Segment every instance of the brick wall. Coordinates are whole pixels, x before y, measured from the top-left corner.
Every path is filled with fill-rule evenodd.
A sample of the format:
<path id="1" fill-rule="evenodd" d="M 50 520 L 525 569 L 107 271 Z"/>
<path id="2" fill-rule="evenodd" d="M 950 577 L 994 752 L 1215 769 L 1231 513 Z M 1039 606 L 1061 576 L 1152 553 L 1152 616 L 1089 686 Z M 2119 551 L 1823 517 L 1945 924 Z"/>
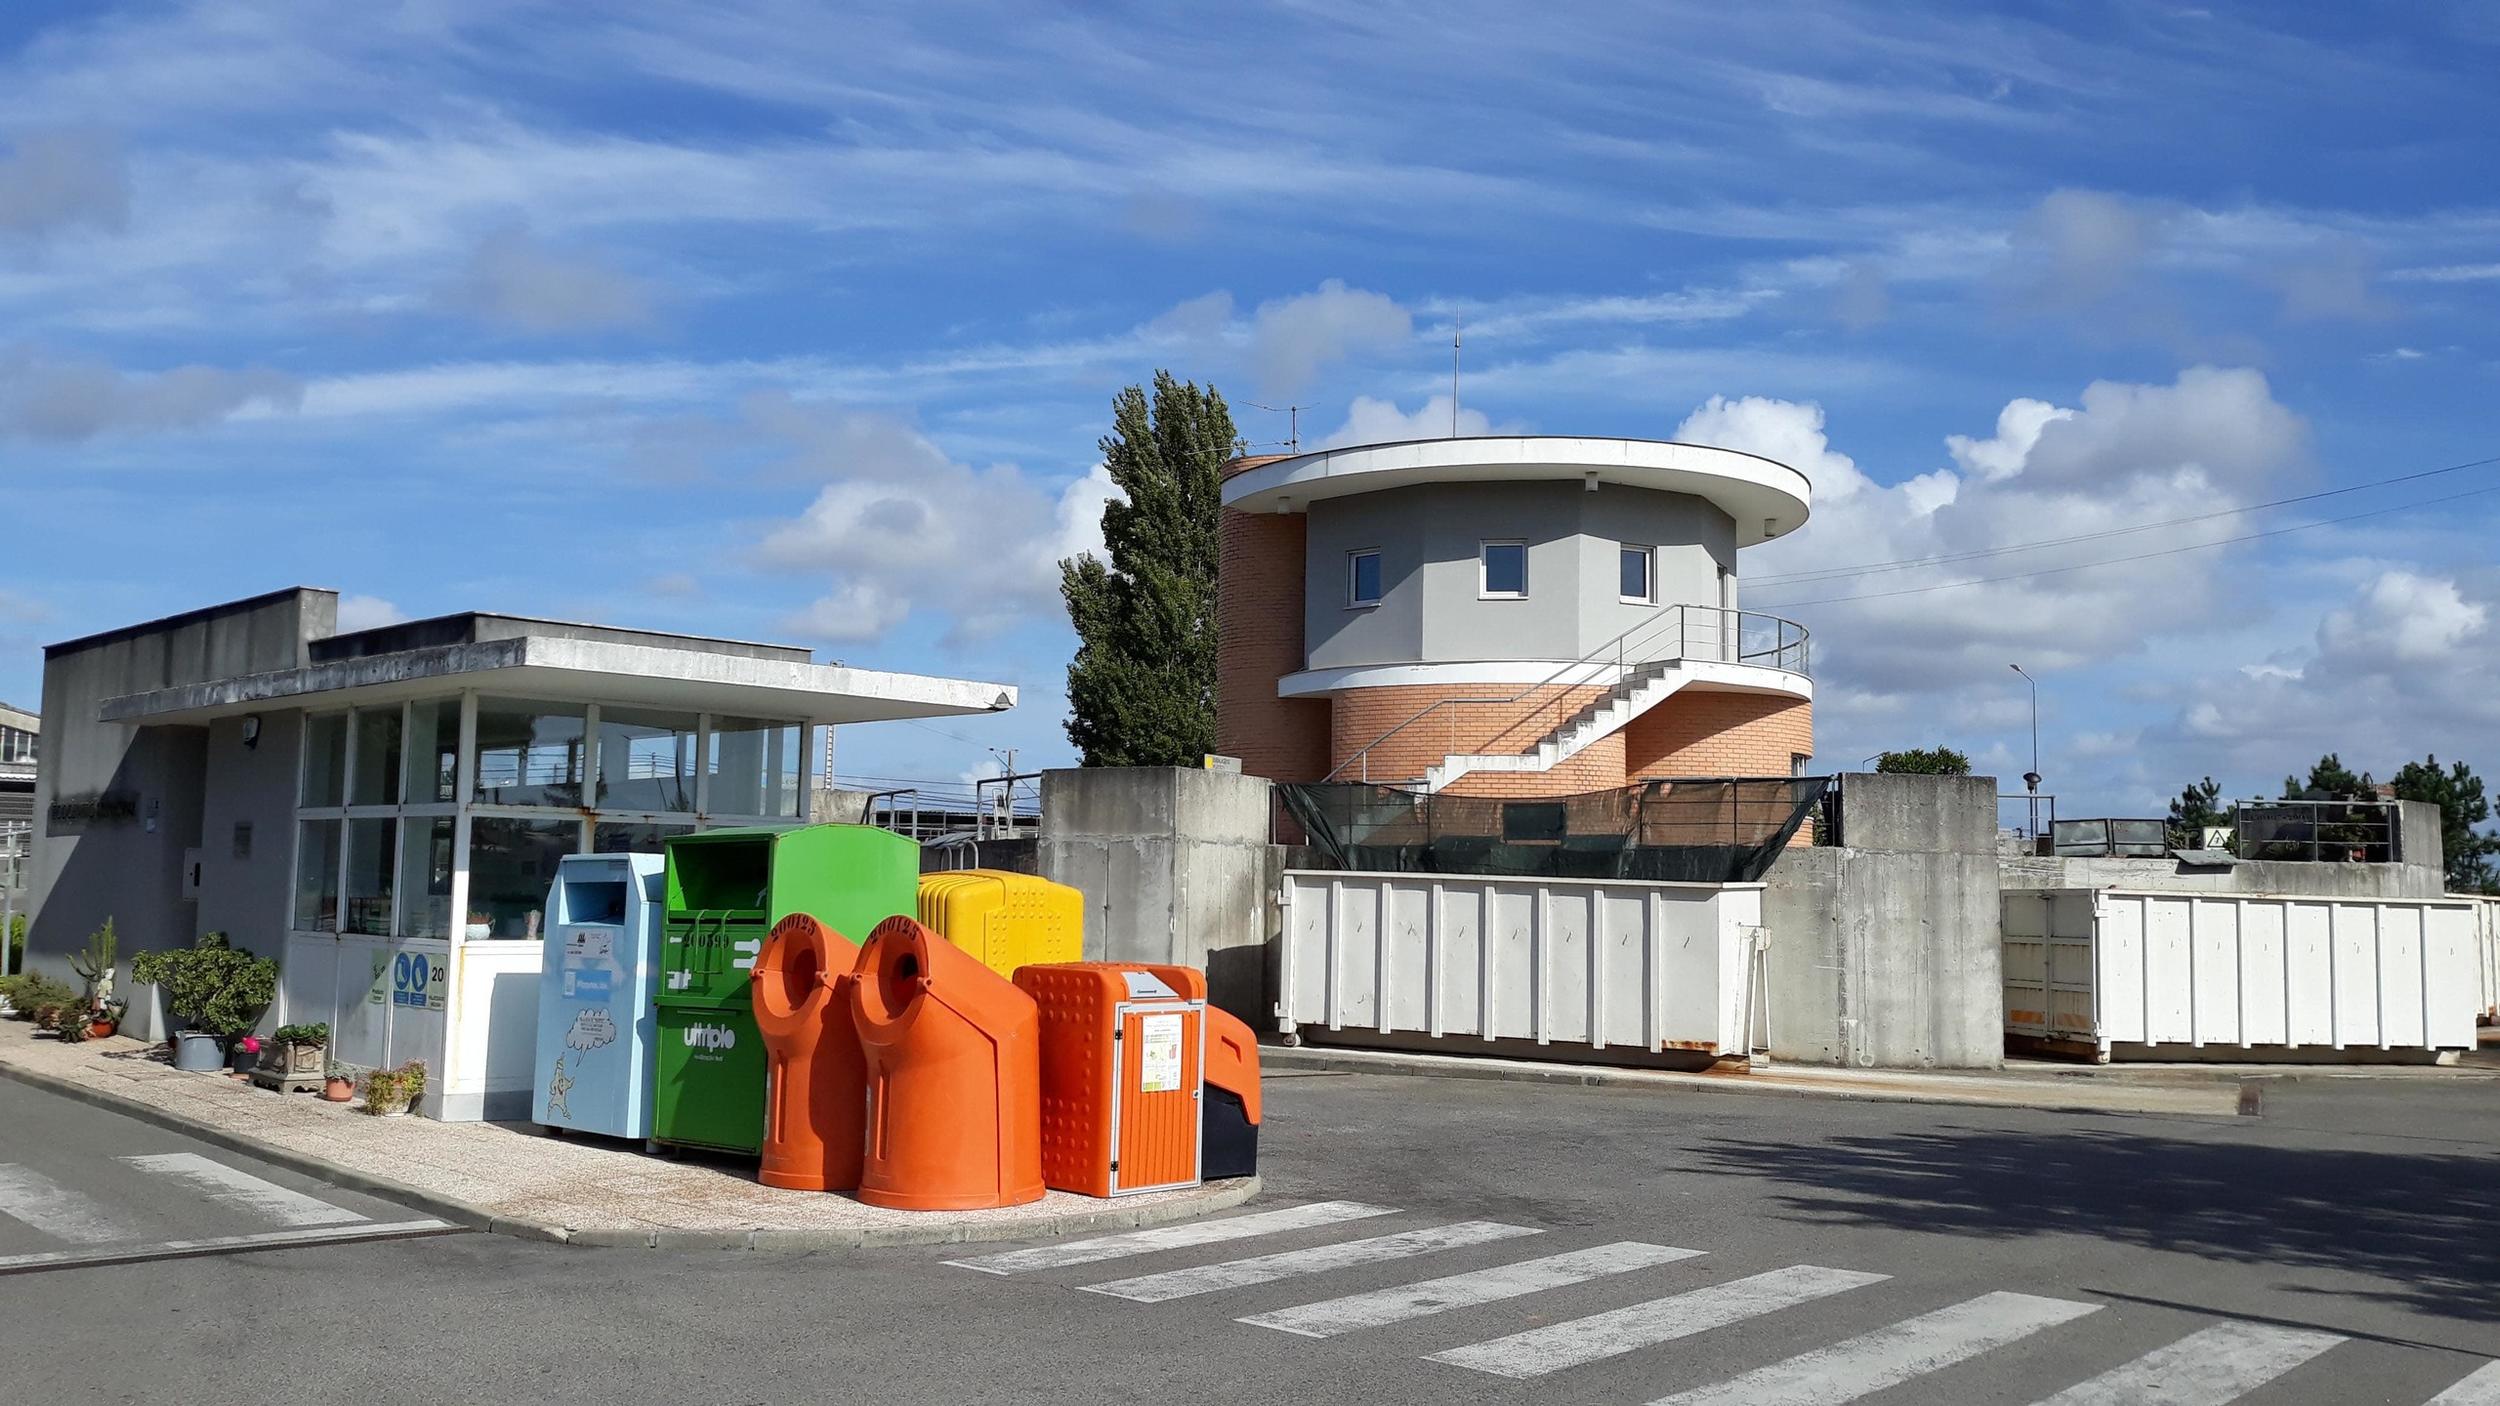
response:
<path id="1" fill-rule="evenodd" d="M 1441 709 L 1372 748 L 1367 772 L 1375 781 L 1416 779 L 1450 754 L 1520 754 L 1607 689 L 1594 686 L 1543 691 L 1514 705 L 1456 704 Z M 1497 696 L 1518 691 L 1514 685 L 1417 685 L 1345 690 L 1337 699 L 1332 716 L 1331 765 L 1341 764 L 1403 722 L 1441 700 Z M 1472 773 L 1452 785 L 1452 794 L 1542 796 L 1621 786 L 1624 780 L 1622 739 L 1619 733 L 1594 744 L 1552 771 L 1541 773 Z M 1347 770 L 1340 779 L 1355 779 L 1361 767 Z"/>
<path id="2" fill-rule="evenodd" d="M 1279 699 L 1277 680 L 1304 668 L 1303 601 L 1307 519 L 1299 515 L 1253 514 L 1224 509 L 1221 517 L 1218 604 L 1217 749 L 1240 759 L 1248 774 L 1286 781 L 1316 781 L 1329 769 L 1329 704 L 1325 699 Z M 1266 460 L 1236 460 L 1228 474 Z"/>
<path id="3" fill-rule="evenodd" d="M 1791 774 L 1793 755 L 1813 752 L 1811 703 L 1769 695 L 1685 690 L 1671 696 L 1624 728 L 1626 773 L 1632 778 L 1733 776 L 1774 777 Z"/>

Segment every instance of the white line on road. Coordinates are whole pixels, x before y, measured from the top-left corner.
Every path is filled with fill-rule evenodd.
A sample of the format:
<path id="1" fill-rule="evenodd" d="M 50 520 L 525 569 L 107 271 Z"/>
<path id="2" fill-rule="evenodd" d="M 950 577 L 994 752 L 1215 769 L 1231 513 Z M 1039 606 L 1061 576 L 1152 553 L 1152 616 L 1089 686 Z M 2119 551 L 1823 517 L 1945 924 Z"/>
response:
<path id="1" fill-rule="evenodd" d="M 124 1156 L 116 1159 L 142 1171 L 187 1182 L 204 1195 L 290 1227 L 333 1225 L 366 1220 L 366 1216 L 278 1185 L 203 1156 L 187 1153 Z"/>
<path id="2" fill-rule="evenodd" d="M 369 1223 L 351 1228 L 320 1226 L 233 1236 L 169 1241 L 88 1251 L 61 1251 L 0 1257 L 0 1273 L 99 1264 L 142 1261 L 278 1247 L 336 1243 L 452 1232 L 458 1228 L 439 1220 L 425 1219 L 405 1222 Z"/>
<path id="3" fill-rule="evenodd" d="M 2500 1362 L 2492 1362 L 2483 1366 L 2456 1383 L 2425 1406 L 2500 1406 Z"/>
<path id="4" fill-rule="evenodd" d="M 2347 1340 L 2334 1334 L 2245 1323 L 2224 1323 L 2198 1332 L 2050 1397 L 2038 1406 L 2222 1406 Z"/>
<path id="5" fill-rule="evenodd" d="M 1305 1275 L 1388 1261 L 1448 1249 L 1541 1233 L 1533 1228 L 1492 1222 L 1474 1221 L 1177 1270 L 1085 1286 L 1086 1291 L 1139 1302 L 1160 1302 Z"/>
<path id="6" fill-rule="evenodd" d="M 1430 1360 L 1515 1379 L 1525 1379 L 1620 1355 L 1885 1280 L 1887 1275 L 1801 1264 L 1433 1354 Z"/>
<path id="7" fill-rule="evenodd" d="M 84 1244 L 97 1244 L 132 1238 L 142 1232 L 90 1197 L 59 1184 L 23 1166 L 0 1163 L 0 1213 L 54 1238 Z"/>
<path id="8" fill-rule="evenodd" d="M 1837 1406 L 1954 1364 L 2048 1328 L 2098 1311 L 2098 1305 L 1996 1291 L 1708 1386 L 1662 1399 L 1651 1406 Z"/>
<path id="9" fill-rule="evenodd" d="M 1488 1303 L 1700 1256 L 1705 1252 L 1636 1242 L 1617 1243 L 1247 1316 L 1236 1321 L 1315 1338 L 1388 1325 L 1461 1307 Z"/>
<path id="10" fill-rule="evenodd" d="M 947 1262 L 951 1265 L 1001 1275 L 1077 1265 L 1153 1252 L 1304 1229 L 1396 1213 L 1393 1208 L 1343 1201 L 1327 1201 L 1208 1221 L 1200 1221 L 1009 1251 Z"/>

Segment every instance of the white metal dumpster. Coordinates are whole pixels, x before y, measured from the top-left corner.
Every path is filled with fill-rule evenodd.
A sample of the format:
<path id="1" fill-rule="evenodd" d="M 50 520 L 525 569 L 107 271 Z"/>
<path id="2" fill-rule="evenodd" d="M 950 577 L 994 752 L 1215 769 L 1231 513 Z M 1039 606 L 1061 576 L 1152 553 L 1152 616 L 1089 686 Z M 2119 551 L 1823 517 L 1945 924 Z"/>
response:
<path id="1" fill-rule="evenodd" d="M 1546 1046 L 1742 1055 L 1757 1043 L 1762 886 L 1325 871 L 1286 872 L 1278 1024 L 1289 1038 L 1310 1027 L 1338 1043 L 1514 1040 Z"/>
<path id="2" fill-rule="evenodd" d="M 2384 900 L 2091 889 L 2006 890 L 2001 896 L 2005 1017 L 2008 1035 L 2092 1047 L 2096 1057 L 2175 1058 L 2194 1050 L 2409 1051 L 2427 1054 L 2473 1047 L 2477 991 L 2476 905 L 2470 900 Z"/>

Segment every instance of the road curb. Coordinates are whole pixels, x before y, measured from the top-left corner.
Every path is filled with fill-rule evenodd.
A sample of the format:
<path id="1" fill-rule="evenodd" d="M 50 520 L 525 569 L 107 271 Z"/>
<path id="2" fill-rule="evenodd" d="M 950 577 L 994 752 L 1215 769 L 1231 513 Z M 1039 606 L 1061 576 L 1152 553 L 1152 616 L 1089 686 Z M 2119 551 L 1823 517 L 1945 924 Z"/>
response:
<path id="1" fill-rule="evenodd" d="M 1091 1206 L 1050 1216 L 969 1224 L 957 1221 L 836 1228 L 760 1228 L 745 1230 L 676 1230 L 663 1228 L 573 1227 L 501 1216 L 483 1207 L 433 1194 L 213 1124 L 194 1121 L 152 1104 L 0 1060 L 0 1077 L 125 1116 L 350 1189 L 402 1202 L 426 1214 L 471 1229 L 523 1239 L 589 1248 L 635 1248 L 677 1251 L 724 1250 L 813 1251 L 1034 1239 L 1168 1224 L 1238 1207 L 1261 1193 L 1261 1179 L 1255 1176 L 1204 1185 L 1194 1194 L 1156 1202 Z"/>
<path id="2" fill-rule="evenodd" d="M 2100 1084 L 2097 1098 L 2079 1097 L 2086 1085 L 2071 1089 L 2005 1089 L 1991 1091 L 1915 1086 L 1917 1071 L 1884 1071 L 1898 1082 L 1881 1087 L 1852 1087 L 1844 1080 L 1786 1082 L 1778 1075 L 1688 1073 L 1643 1069 L 1540 1064 L 1526 1061 L 1386 1051 L 1278 1047 L 1261 1046 L 1262 1063 L 1267 1069 L 1653 1090 L 1670 1089 L 1702 1093 L 2021 1109 L 2049 1112 L 2099 1114 L 2181 1114 L 2191 1116 L 2235 1116 L 2235 1087 L 2213 1086 L 2214 1108 L 2178 1107 L 2188 1089 L 2175 1086 L 2159 1090 L 2119 1089 Z M 2151 1094 L 2169 1097 L 2128 1097 Z"/>

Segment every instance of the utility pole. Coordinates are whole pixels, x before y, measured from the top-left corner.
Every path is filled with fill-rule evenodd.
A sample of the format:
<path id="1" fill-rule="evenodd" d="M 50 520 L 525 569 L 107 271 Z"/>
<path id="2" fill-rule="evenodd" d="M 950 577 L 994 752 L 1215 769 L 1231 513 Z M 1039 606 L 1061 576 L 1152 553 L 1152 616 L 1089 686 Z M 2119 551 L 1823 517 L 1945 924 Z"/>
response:
<path id="1" fill-rule="evenodd" d="M 1452 369 L 1452 406 L 1451 437 L 1458 438 L 1459 430 L 1460 356 L 1463 339 L 1463 318 L 1454 318 Z"/>
<path id="2" fill-rule="evenodd" d="M 1000 759 L 1004 768 L 999 804 L 999 833 L 1012 838 L 1014 831 L 1013 789 L 1019 749 L 1010 747 L 1006 749 L 990 748 L 993 756 Z"/>
<path id="3" fill-rule="evenodd" d="M 2029 799 L 2029 818 L 2030 834 L 2035 844 L 2039 838 L 2039 789 L 2042 778 L 2039 772 L 2038 726 L 2039 722 L 2039 701 L 2036 681 L 2018 664 L 2008 664 L 2010 668 L 2025 680 L 2031 690 L 2031 767 L 2024 777 Z"/>

